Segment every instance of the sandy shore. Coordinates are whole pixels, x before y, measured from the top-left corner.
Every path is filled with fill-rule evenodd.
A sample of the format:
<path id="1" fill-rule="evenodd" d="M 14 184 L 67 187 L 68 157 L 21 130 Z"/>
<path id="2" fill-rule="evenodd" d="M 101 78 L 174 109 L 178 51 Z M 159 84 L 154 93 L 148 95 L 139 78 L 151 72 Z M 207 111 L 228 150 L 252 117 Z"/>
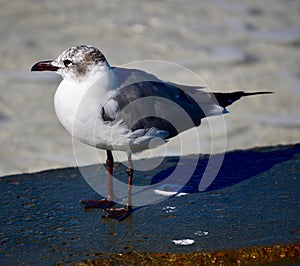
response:
<path id="1" fill-rule="evenodd" d="M 300 3 L 294 0 L 236 1 L 231 0 L 195 1 L 149 1 L 141 3 L 134 1 L 100 1 L 87 2 L 76 0 L 71 2 L 22 0 L 11 1 L 2 0 L 0 12 L 0 32 L 1 36 L 0 57 L 0 84 L 1 88 L 0 103 L 0 175 L 33 171 L 64 166 L 77 165 L 74 158 L 71 138 L 59 124 L 53 111 L 53 95 L 60 79 L 54 73 L 30 73 L 31 66 L 37 61 L 54 58 L 65 49 L 75 44 L 91 44 L 100 48 L 105 54 L 112 65 L 121 65 L 140 60 L 158 60 L 169 61 L 189 69 L 204 80 L 213 91 L 225 91 L 240 90 L 251 91 L 270 90 L 276 93 L 271 96 L 257 97 L 241 101 L 228 110 L 232 112 L 222 118 L 214 118 L 209 121 L 214 125 L 214 142 L 217 150 L 221 149 L 226 139 L 226 150 L 282 143 L 294 143 L 299 141 L 300 67 L 299 63 L 300 25 L 299 15 Z M 208 153 L 211 149 L 211 133 L 208 123 L 204 122 L 199 131 L 200 145 L 195 145 L 196 138 L 187 132 L 186 153 Z M 198 83 L 194 75 L 173 66 L 156 70 L 161 78 L 182 83 Z M 181 153 L 178 143 L 172 143 L 167 149 L 167 154 Z M 227 133 L 225 137 L 219 127 L 225 119 Z M 88 164 L 95 161 L 88 151 L 84 156 Z M 100 151 L 100 157 L 105 156 Z"/>

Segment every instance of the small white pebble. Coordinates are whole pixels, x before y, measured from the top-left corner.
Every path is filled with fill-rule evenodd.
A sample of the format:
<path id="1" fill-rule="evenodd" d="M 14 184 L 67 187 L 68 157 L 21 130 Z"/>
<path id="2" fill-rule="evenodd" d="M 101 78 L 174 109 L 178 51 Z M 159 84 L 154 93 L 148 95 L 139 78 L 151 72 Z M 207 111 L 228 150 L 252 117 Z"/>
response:
<path id="1" fill-rule="evenodd" d="M 183 239 L 179 240 L 172 240 L 172 242 L 176 245 L 190 245 L 194 243 L 195 241 L 192 239 Z"/>
<path id="2" fill-rule="evenodd" d="M 199 231 L 195 232 L 195 235 L 200 236 L 204 236 L 208 235 L 208 232 L 206 231 Z"/>

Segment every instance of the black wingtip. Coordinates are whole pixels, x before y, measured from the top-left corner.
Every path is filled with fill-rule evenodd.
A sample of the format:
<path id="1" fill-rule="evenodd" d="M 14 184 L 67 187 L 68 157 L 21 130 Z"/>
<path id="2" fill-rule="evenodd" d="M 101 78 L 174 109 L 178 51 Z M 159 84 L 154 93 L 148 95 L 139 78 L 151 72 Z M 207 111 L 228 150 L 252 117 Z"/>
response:
<path id="1" fill-rule="evenodd" d="M 270 94 L 274 92 L 266 91 L 257 92 L 253 92 L 235 91 L 237 92 L 227 93 L 214 93 L 214 95 L 219 105 L 225 108 L 241 98 L 245 96 L 249 96 L 265 94 Z"/>
<path id="2" fill-rule="evenodd" d="M 260 92 L 249 92 L 249 93 L 247 92 L 243 92 L 243 96 L 259 95 L 264 94 L 271 94 L 275 92 L 267 91 L 262 91 Z"/>

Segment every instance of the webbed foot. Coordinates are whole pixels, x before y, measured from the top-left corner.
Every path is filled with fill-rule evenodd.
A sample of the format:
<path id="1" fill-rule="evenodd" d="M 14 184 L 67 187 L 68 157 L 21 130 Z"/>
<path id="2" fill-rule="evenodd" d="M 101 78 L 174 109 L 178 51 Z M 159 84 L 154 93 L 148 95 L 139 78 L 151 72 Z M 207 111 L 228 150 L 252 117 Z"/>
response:
<path id="1" fill-rule="evenodd" d="M 106 210 L 107 212 L 107 214 L 102 218 L 110 218 L 114 219 L 118 221 L 121 221 L 127 218 L 133 211 L 132 207 L 130 206 L 126 206 L 123 208 L 110 208 Z"/>
<path id="2" fill-rule="evenodd" d="M 81 200 L 80 203 L 84 205 L 84 209 L 88 209 L 97 208 L 105 210 L 111 208 L 115 204 L 112 200 L 104 199 L 99 200 L 93 199 L 91 200 Z"/>

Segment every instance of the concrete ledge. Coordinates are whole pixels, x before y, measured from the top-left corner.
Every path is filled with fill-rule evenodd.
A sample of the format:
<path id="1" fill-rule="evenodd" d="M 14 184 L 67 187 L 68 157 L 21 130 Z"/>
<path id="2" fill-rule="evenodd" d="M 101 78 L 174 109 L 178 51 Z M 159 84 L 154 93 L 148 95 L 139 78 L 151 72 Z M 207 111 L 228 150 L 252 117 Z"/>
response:
<path id="1" fill-rule="evenodd" d="M 210 251 L 229 250 L 259 246 L 266 246 L 296 244 L 300 242 L 299 220 L 300 206 L 299 198 L 300 184 L 300 144 L 270 147 L 230 152 L 226 154 L 222 168 L 213 183 L 201 193 L 198 189 L 202 173 L 207 161 L 207 156 L 201 156 L 194 175 L 180 191 L 188 194 L 181 197 L 173 197 L 157 204 L 145 206 L 137 210 L 122 223 L 102 218 L 103 210 L 84 211 L 79 203 L 81 199 L 101 197 L 86 183 L 77 167 L 45 171 L 37 173 L 0 177 L 2 198 L 1 217 L 1 265 L 32 265 L 41 264 L 46 265 L 74 263 L 90 259 L 89 263 L 99 255 L 108 254 L 142 254 L 181 253 L 190 254 Z M 137 172 L 135 182 L 157 183 L 164 179 L 172 170 L 178 161 L 176 157 L 168 157 L 158 167 L 147 175 Z M 122 178 L 125 167 L 121 164 L 116 167 L 116 175 Z M 186 156 L 183 165 L 188 167 L 189 163 L 196 156 Z M 173 240 L 192 240 L 189 245 L 177 244 Z M 94 171 L 98 170 L 97 165 L 85 168 Z"/>

